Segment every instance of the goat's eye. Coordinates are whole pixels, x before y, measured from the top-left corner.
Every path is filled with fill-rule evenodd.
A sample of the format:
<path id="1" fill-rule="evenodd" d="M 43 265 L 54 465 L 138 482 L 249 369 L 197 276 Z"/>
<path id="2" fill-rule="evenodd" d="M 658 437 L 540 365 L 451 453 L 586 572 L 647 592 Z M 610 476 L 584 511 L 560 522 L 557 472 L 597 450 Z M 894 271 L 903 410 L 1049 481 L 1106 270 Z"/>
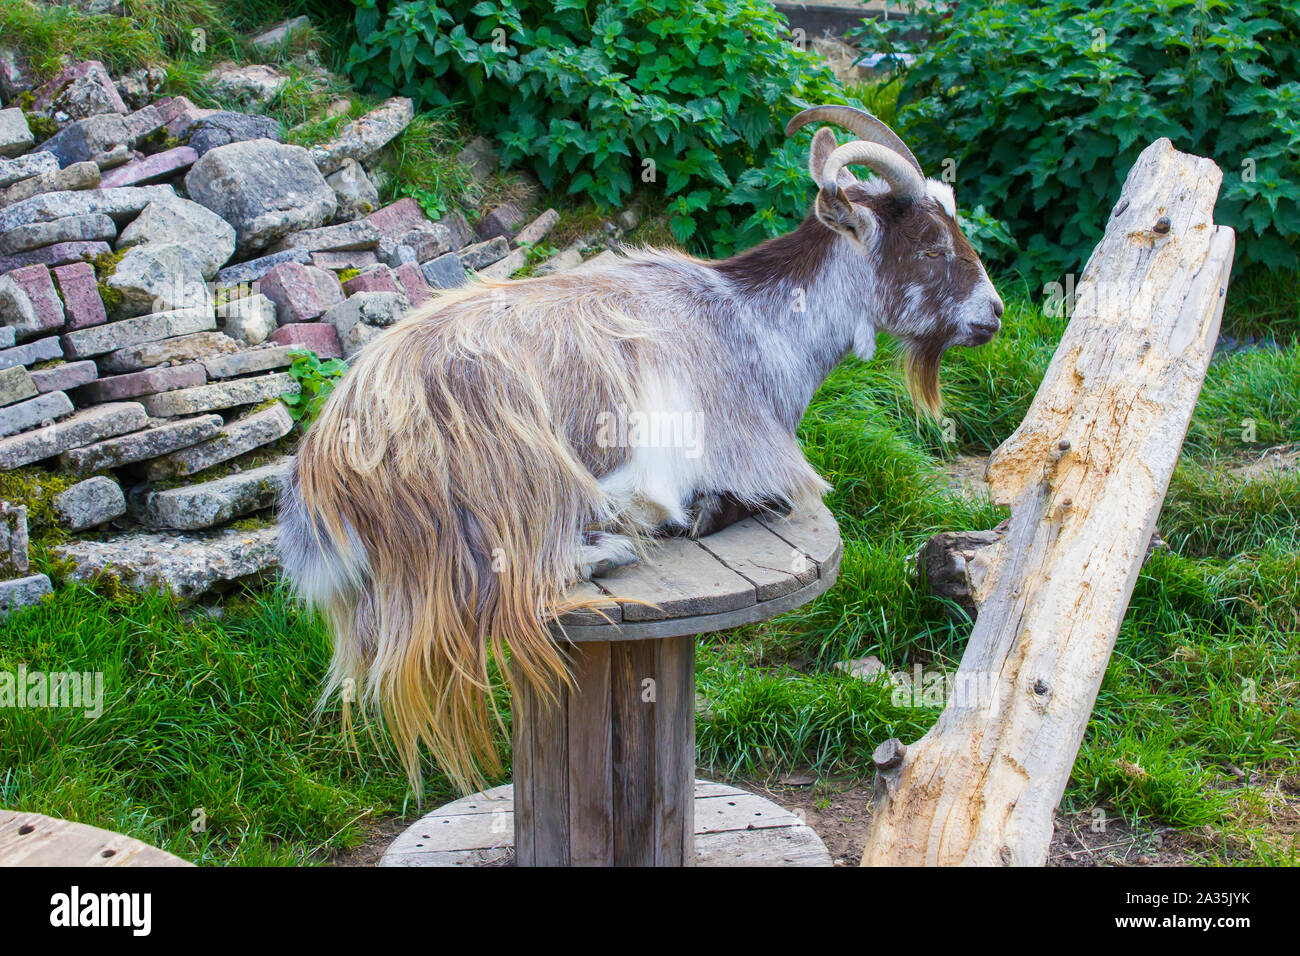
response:
<path id="1" fill-rule="evenodd" d="M 928 250 L 924 252 L 926 258 L 934 259 L 940 257 L 940 252 L 933 250 Z"/>

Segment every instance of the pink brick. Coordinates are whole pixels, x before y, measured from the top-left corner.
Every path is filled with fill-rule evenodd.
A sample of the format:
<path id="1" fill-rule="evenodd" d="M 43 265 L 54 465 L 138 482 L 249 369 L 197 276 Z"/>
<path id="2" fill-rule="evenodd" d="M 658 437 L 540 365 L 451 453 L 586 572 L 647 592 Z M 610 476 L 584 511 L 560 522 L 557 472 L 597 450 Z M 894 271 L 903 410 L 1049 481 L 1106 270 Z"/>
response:
<path id="1" fill-rule="evenodd" d="M 80 388 L 74 397 L 80 402 L 91 404 L 118 401 L 178 389 L 199 386 L 206 383 L 207 378 L 204 366 L 196 362 L 177 366 L 153 368 L 137 372 L 101 378 Z"/>
<path id="2" fill-rule="evenodd" d="M 106 312 L 98 290 L 95 272 L 92 266 L 83 261 L 54 268 L 53 274 L 62 297 L 65 310 L 66 326 L 69 331 L 100 325 L 107 321 Z"/>
<path id="3" fill-rule="evenodd" d="M 372 213 L 366 217 L 379 231 L 382 236 L 400 239 L 418 225 L 426 224 L 430 221 L 414 199 L 407 196 Z"/>
<path id="4" fill-rule="evenodd" d="M 44 264 L 16 268 L 6 274 L 23 290 L 31 302 L 36 316 L 36 328 L 26 330 L 25 334 L 33 335 L 59 329 L 63 326 L 65 318 L 63 305 L 56 292 L 48 269 Z"/>
<path id="5" fill-rule="evenodd" d="M 185 96 L 175 96 L 156 101 L 153 105 L 158 109 L 166 125 L 168 136 L 179 137 L 187 131 L 194 123 L 218 110 L 199 108 Z"/>
<path id="6" fill-rule="evenodd" d="M 295 262 L 288 262 L 274 268 L 259 280 L 258 291 L 268 296 L 277 306 L 277 320 L 282 324 L 293 324 L 311 321 L 318 318 L 329 308 L 343 298 L 337 279 L 332 273 Z"/>
<path id="7" fill-rule="evenodd" d="M 362 273 L 343 283 L 343 287 L 347 294 L 351 295 L 360 292 L 400 292 L 392 270 L 385 265 Z"/>
<path id="8" fill-rule="evenodd" d="M 34 92 L 32 109 L 38 112 L 46 110 L 60 94 L 70 86 L 81 84 L 98 86 L 101 96 L 113 112 L 124 114 L 129 112 L 104 65 L 99 60 L 87 60 L 69 67 Z"/>
<path id="9" fill-rule="evenodd" d="M 198 155 L 194 149 L 188 146 L 180 146 L 175 148 L 137 159 L 103 173 L 100 183 L 100 188 L 144 185 L 171 178 L 197 161 Z"/>
<path id="10" fill-rule="evenodd" d="M 100 255 L 112 252 L 111 247 L 107 243 L 97 240 L 82 241 L 78 240 L 58 243 L 6 256 L 0 256 L 0 273 L 37 264 L 50 267 L 81 261 L 89 261 Z"/>
<path id="11" fill-rule="evenodd" d="M 342 358 L 342 351 L 336 328 L 332 325 L 323 323 L 300 323 L 281 326 L 267 340 L 276 345 L 298 347 L 314 352 L 322 359 Z"/>
<path id="12" fill-rule="evenodd" d="M 434 296 L 434 292 L 425 279 L 418 265 L 411 263 L 406 263 L 394 270 L 395 276 L 412 307 L 416 307 Z"/>

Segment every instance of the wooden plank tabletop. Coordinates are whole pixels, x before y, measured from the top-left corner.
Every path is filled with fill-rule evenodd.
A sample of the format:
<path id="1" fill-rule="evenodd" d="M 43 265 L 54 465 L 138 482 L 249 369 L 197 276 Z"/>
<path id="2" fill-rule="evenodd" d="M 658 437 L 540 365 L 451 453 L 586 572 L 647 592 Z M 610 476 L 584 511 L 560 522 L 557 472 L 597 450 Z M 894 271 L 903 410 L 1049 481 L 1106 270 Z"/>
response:
<path id="1" fill-rule="evenodd" d="M 666 538 L 646 559 L 576 586 L 570 596 L 588 599 L 604 595 L 611 600 L 600 608 L 609 618 L 587 609 L 564 615 L 552 625 L 559 637 L 572 642 L 653 639 L 715 631 L 764 620 L 801 605 L 829 589 L 837 575 L 842 551 L 838 528 L 829 510 L 821 503 L 787 517 L 750 518 L 701 539 Z"/>
<path id="2" fill-rule="evenodd" d="M 34 813 L 0 810 L 0 867 L 187 867 L 193 865 L 178 857 L 142 842 L 108 830 Z"/>

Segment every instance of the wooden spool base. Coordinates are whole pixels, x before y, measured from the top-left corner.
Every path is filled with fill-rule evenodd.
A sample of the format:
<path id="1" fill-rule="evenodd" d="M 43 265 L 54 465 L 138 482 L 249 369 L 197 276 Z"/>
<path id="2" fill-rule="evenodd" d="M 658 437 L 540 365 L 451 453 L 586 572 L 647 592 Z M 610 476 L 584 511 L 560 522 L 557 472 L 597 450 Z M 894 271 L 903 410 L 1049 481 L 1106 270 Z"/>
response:
<path id="1" fill-rule="evenodd" d="M 710 867 L 741 866 L 832 866 L 831 856 L 816 833 L 798 817 L 765 798 L 731 786 L 696 779 L 694 798 L 694 829 L 695 865 Z M 429 813 L 403 832 L 386 850 L 380 866 L 514 866 L 514 837 L 513 786 L 507 784 L 457 800 Z"/>
<path id="2" fill-rule="evenodd" d="M 188 867 L 192 864 L 167 852 L 116 832 L 35 813 L 0 810 L 0 867 Z"/>

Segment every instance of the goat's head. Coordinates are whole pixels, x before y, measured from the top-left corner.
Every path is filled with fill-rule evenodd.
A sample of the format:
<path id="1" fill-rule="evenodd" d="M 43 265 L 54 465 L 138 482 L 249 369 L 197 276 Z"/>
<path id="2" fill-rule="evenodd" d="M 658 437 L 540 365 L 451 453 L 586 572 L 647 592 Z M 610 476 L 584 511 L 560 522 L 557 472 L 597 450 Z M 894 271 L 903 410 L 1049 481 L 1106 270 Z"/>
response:
<path id="1" fill-rule="evenodd" d="M 916 402 L 934 414 L 939 406 L 938 368 L 944 352 L 955 345 L 974 346 L 986 343 L 999 331 L 1003 305 L 979 258 L 958 225 L 953 189 L 948 184 L 925 178 L 912 152 L 890 128 L 869 113 L 852 107 L 822 106 L 803 110 L 787 124 L 787 136 L 810 123 L 825 122 L 845 128 L 859 138 L 840 147 L 832 130 L 823 126 L 813 138 L 809 171 L 819 188 L 815 212 L 821 223 L 845 237 L 870 274 L 873 302 L 865 303 L 855 342 L 872 342 L 877 327 L 898 337 L 906 344 L 908 381 Z M 880 178 L 859 182 L 848 167 L 861 164 L 871 169 Z"/>

